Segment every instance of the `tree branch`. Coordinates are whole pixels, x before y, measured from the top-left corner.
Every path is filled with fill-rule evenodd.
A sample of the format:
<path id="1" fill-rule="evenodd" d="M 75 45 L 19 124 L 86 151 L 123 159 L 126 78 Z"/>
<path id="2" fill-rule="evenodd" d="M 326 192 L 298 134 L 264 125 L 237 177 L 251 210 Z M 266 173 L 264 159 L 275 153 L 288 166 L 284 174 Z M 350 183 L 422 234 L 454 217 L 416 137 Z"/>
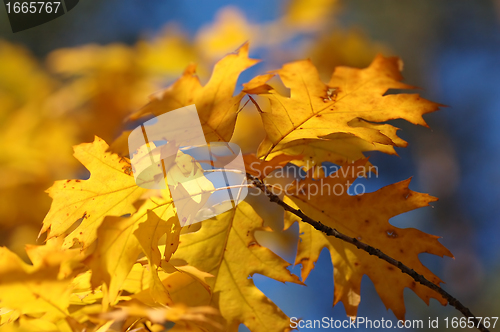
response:
<path id="1" fill-rule="evenodd" d="M 272 201 L 298 217 L 304 222 L 308 223 L 316 229 L 330 236 L 333 236 L 341 240 L 351 244 L 371 255 L 376 256 L 401 270 L 404 273 L 412 277 L 417 282 L 439 293 L 452 306 L 462 313 L 465 317 L 472 318 L 478 330 L 485 332 L 489 331 L 474 314 L 458 300 L 437 285 L 428 280 L 422 275 L 411 269 L 399 261 L 391 257 L 379 250 L 354 238 L 348 236 L 334 229 L 323 224 L 319 221 L 316 221 L 309 217 L 300 210 L 292 207 L 279 198 L 279 197 L 268 190 L 266 185 L 259 179 L 247 173 L 247 177 L 252 184 L 258 188 Z"/>

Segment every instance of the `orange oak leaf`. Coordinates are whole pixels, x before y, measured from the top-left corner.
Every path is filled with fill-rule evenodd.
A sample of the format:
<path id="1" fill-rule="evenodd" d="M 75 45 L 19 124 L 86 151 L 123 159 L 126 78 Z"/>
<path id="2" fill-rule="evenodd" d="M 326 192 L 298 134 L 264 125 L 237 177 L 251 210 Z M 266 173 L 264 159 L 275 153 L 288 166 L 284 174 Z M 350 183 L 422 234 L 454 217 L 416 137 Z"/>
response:
<path id="1" fill-rule="evenodd" d="M 401 118 L 415 124 L 427 126 L 421 115 L 437 110 L 440 105 L 426 100 L 415 94 L 397 94 L 385 95 L 389 89 L 415 89 L 401 82 L 400 70 L 402 65 L 398 58 L 386 58 L 378 55 L 367 69 L 356 69 L 344 67 L 337 67 L 328 84 L 322 82 L 314 65 L 307 60 L 288 63 L 278 70 L 269 74 L 258 76 L 246 83 L 244 91 L 250 94 L 258 94 L 269 99 L 271 106 L 270 111 L 262 111 L 261 115 L 267 136 L 259 147 L 257 156 L 266 159 L 282 153 L 290 155 L 304 154 L 316 164 L 326 161 L 339 163 L 353 160 L 361 155 L 363 151 L 374 150 L 395 154 L 393 146 L 404 147 L 407 143 L 397 136 L 395 127 L 382 123 L 389 120 Z M 281 95 L 267 83 L 274 75 L 278 75 L 286 87 L 290 88 L 290 97 Z M 372 149 L 360 143 L 364 141 L 370 144 Z M 346 140 L 350 138 L 357 138 L 357 140 Z"/>
<path id="2" fill-rule="evenodd" d="M 357 239 L 380 250 L 421 274 L 433 283 L 438 284 L 443 282 L 419 261 L 418 254 L 428 253 L 444 257 L 453 255 L 438 240 L 437 236 L 430 235 L 413 228 L 402 229 L 391 225 L 389 219 L 402 213 L 426 206 L 438 199 L 429 195 L 412 191 L 408 187 L 411 180 L 405 180 L 385 187 L 375 192 L 355 195 L 356 186 L 352 186 L 359 172 L 363 173 L 366 159 L 350 164 L 346 164 L 332 175 L 313 180 L 310 171 L 307 178 L 289 189 L 284 201 L 299 209 L 312 218 L 349 236 Z M 392 310 L 398 319 L 404 319 L 405 311 L 403 292 L 408 287 L 429 305 L 430 298 L 434 298 L 444 305 L 448 302 L 434 291 L 416 282 L 412 278 L 386 262 L 336 238 L 329 236 L 300 221 L 300 238 L 295 264 L 302 264 L 302 279 L 306 279 L 318 258 L 321 251 L 325 247 L 329 249 L 334 269 L 334 303 L 342 302 L 349 316 L 355 317 L 360 300 L 360 291 L 361 279 L 365 274 L 372 280 L 379 295 L 386 307 Z M 285 215 L 285 227 L 287 228 L 298 219 L 288 212 Z"/>

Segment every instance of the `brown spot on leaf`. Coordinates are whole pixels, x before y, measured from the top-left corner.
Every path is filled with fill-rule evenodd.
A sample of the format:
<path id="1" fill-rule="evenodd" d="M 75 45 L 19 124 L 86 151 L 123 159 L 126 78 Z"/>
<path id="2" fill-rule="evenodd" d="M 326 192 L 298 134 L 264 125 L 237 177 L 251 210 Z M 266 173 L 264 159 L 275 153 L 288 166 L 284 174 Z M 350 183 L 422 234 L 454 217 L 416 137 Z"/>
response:
<path id="1" fill-rule="evenodd" d="M 125 174 L 130 175 L 132 174 L 132 169 L 130 165 L 127 165 L 121 168 L 123 169 Z"/>

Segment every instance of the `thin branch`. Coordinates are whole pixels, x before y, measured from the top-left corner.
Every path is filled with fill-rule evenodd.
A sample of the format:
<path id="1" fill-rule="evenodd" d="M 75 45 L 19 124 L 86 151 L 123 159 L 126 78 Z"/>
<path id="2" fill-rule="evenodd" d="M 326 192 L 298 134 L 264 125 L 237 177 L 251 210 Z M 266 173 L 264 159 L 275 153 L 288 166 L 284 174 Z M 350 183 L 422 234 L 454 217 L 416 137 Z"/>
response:
<path id="1" fill-rule="evenodd" d="M 452 306 L 462 313 L 465 317 L 472 318 L 478 330 L 485 332 L 489 331 L 473 313 L 459 301 L 439 286 L 426 279 L 424 276 L 411 269 L 399 261 L 391 257 L 379 250 L 354 238 L 348 236 L 334 229 L 323 224 L 319 221 L 316 221 L 309 217 L 300 210 L 292 207 L 279 198 L 279 197 L 268 190 L 266 185 L 259 179 L 247 173 L 247 177 L 252 184 L 258 188 L 272 201 L 298 217 L 304 222 L 308 223 L 316 229 L 330 236 L 333 236 L 341 240 L 351 244 L 371 255 L 376 256 L 401 270 L 404 273 L 412 277 L 417 282 L 439 293 Z"/>

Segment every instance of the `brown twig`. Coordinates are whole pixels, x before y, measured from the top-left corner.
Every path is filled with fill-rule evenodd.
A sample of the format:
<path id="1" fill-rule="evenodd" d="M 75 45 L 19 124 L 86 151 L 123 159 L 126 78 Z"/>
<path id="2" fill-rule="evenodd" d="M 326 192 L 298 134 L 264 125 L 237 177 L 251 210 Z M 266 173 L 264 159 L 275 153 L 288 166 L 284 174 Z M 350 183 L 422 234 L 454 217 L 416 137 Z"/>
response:
<path id="1" fill-rule="evenodd" d="M 404 273 L 412 277 L 417 282 L 439 293 L 443 298 L 447 300 L 450 305 L 454 307 L 466 317 L 473 319 L 478 330 L 485 332 L 489 331 L 473 313 L 459 301 L 439 286 L 431 282 L 422 275 L 411 269 L 399 261 L 391 257 L 379 250 L 354 238 L 348 236 L 309 217 L 300 210 L 292 207 L 286 203 L 277 196 L 267 189 L 266 185 L 259 179 L 247 173 L 247 177 L 253 185 L 260 189 L 271 201 L 277 204 L 298 217 L 304 222 L 308 223 L 316 229 L 330 236 L 333 236 L 341 240 L 351 244 L 371 255 L 376 256 L 401 270 Z"/>

